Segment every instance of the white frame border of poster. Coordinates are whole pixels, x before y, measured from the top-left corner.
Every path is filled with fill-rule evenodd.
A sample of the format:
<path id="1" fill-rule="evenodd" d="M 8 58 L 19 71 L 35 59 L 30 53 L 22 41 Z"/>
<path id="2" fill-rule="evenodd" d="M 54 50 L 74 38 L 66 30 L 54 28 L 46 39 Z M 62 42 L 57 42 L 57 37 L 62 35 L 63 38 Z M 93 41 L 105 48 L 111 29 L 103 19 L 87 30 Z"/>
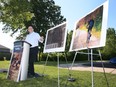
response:
<path id="1" fill-rule="evenodd" d="M 65 51 L 66 40 L 67 34 L 67 22 L 68 21 L 64 22 L 54 27 L 47 30 L 47 32 L 45 42 L 44 49 L 43 53 L 48 53 L 57 52 L 61 52 Z M 49 31 L 54 29 L 60 26 L 64 25 L 65 24 L 66 24 L 66 28 L 65 32 L 64 41 L 63 47 L 54 48 L 50 49 L 45 49 L 46 47 L 47 38 L 48 34 Z"/>
<path id="2" fill-rule="evenodd" d="M 74 36 L 76 36 L 74 34 L 76 30 L 76 25 L 79 21 L 80 20 L 85 17 L 89 14 L 93 12 L 101 6 L 103 6 L 103 16 L 102 20 L 101 33 L 100 45 L 98 46 L 92 46 L 88 48 L 95 48 L 104 47 L 106 42 L 106 35 L 107 29 L 108 15 L 108 9 L 109 1 L 105 1 L 105 2 L 93 10 L 89 12 L 89 13 L 82 17 L 77 21 L 75 22 L 75 26 L 74 26 L 72 38 L 70 47 L 69 51 L 71 52 L 72 51 L 76 51 L 88 49 L 87 47 L 82 48 L 78 49 L 73 49 L 75 50 L 72 49 L 74 40 Z"/>

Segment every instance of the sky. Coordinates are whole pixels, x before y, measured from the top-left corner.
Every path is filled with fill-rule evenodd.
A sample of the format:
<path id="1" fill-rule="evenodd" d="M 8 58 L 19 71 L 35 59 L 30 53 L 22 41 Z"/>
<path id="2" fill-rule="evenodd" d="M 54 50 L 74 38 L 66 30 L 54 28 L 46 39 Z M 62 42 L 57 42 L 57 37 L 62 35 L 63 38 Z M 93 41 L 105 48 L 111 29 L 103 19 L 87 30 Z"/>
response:
<path id="1" fill-rule="evenodd" d="M 10 33 L 5 34 L 7 33 L 3 33 L 2 28 L 3 28 L 3 24 L 1 22 L 0 24 L 0 45 L 2 45 L 11 49 L 13 49 L 13 44 L 15 40 L 15 37 L 11 37 L 10 34 Z"/>
<path id="2" fill-rule="evenodd" d="M 72 30 L 74 27 L 75 22 L 90 12 L 92 11 L 90 10 L 92 10 L 99 6 L 107 0 L 54 0 L 56 5 L 59 5 L 61 8 L 61 14 L 66 18 L 68 22 L 68 27 L 67 25 L 68 30 Z M 108 23 L 108 27 L 113 28 L 115 28 L 116 30 L 116 21 L 115 23 L 116 15 L 116 9 L 115 11 L 116 5 L 116 0 L 109 0 L 109 10 Z M 3 25 L 4 24 L 0 23 L 0 44 L 5 46 L 11 49 L 13 49 L 13 43 L 15 40 L 15 35 L 14 37 L 10 37 L 10 35 L 11 34 L 7 33 L 8 34 L 2 33 L 2 29 Z"/>
<path id="3" fill-rule="evenodd" d="M 61 13 L 67 20 L 69 24 L 68 26 L 69 30 L 74 28 L 74 25 L 76 21 L 77 21 L 84 16 L 90 12 L 92 11 L 90 10 L 92 10 L 99 6 L 106 1 L 108 0 L 54 0 L 57 5 L 61 6 Z M 112 27 L 116 29 L 116 23 L 114 19 L 116 19 L 116 9 L 115 11 L 116 5 L 116 0 L 109 0 L 109 10 L 108 23 L 108 27 Z"/>

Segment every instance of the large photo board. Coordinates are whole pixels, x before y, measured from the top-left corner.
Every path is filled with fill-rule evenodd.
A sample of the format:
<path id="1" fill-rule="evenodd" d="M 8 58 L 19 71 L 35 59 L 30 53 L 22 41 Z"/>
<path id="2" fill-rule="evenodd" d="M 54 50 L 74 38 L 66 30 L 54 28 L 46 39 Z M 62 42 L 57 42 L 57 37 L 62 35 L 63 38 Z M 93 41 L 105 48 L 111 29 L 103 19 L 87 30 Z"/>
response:
<path id="1" fill-rule="evenodd" d="M 95 9 L 93 10 L 85 16 L 81 18 L 79 19 L 81 20 L 76 21 L 75 26 L 73 32 L 72 40 L 71 43 L 70 47 L 70 51 L 75 51 L 82 50 L 90 48 L 96 48 L 105 46 L 106 38 L 107 23 L 108 15 L 108 1 L 107 1 Z"/>
<path id="2" fill-rule="evenodd" d="M 67 22 L 65 22 L 63 23 L 58 25 L 48 30 L 47 31 L 45 42 L 44 49 L 44 53 L 57 52 L 63 52 L 65 50 L 65 46 L 67 33 L 67 27 L 66 29 Z"/>

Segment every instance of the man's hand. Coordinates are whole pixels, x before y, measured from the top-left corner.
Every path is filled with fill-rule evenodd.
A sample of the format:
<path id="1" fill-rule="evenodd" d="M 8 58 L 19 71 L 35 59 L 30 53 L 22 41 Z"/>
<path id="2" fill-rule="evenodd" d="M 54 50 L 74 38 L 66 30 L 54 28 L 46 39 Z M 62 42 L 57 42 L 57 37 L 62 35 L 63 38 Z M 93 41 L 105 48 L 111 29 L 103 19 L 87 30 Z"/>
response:
<path id="1" fill-rule="evenodd" d="M 40 38 L 41 43 L 43 43 L 44 39 L 44 37 L 42 35 Z"/>

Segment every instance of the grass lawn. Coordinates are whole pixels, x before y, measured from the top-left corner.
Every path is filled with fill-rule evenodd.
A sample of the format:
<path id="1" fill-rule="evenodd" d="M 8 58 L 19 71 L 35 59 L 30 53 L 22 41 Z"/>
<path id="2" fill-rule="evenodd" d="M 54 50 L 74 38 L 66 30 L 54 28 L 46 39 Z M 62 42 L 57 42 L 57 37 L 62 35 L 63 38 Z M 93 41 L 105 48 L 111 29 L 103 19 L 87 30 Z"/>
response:
<path id="1" fill-rule="evenodd" d="M 19 83 L 11 81 L 6 79 L 6 77 L 7 73 L 0 73 L 0 87 L 57 87 L 57 63 L 55 62 L 48 62 L 47 66 L 46 67 L 45 72 L 46 76 L 45 77 L 33 78 L 29 79 L 25 81 L 17 82 Z M 91 72 L 83 71 L 72 71 L 72 74 L 75 79 L 76 77 L 76 81 L 75 82 L 71 82 L 67 81 L 68 74 L 68 70 L 64 69 L 60 69 L 60 87 L 91 87 Z M 94 72 L 94 87 L 107 87 L 106 81 L 103 73 Z M 106 74 L 108 78 L 108 80 L 110 87 L 116 87 L 116 74 Z M 35 63 L 35 71 L 38 73 L 42 73 L 43 71 L 43 66 L 44 62 L 39 62 Z M 9 61 L 0 61 L 0 70 L 1 68 L 5 68 L 7 69 L 9 65 Z M 66 84 L 67 82 L 67 86 Z"/>

